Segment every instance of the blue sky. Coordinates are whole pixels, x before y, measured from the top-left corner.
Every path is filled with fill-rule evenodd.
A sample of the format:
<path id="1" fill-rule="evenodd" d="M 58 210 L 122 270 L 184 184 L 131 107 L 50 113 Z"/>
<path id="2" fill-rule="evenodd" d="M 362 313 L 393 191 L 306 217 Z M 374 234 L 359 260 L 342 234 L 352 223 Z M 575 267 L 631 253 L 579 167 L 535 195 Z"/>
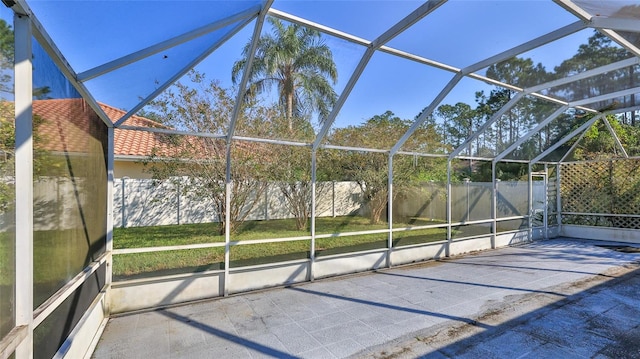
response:
<path id="1" fill-rule="evenodd" d="M 35 0 L 28 2 L 71 65 L 78 73 L 239 11 L 255 1 L 62 1 L 47 1 Z M 464 67 L 577 20 L 552 2 L 545 0 L 453 0 L 446 3 L 409 30 L 391 41 L 389 46 L 459 67 Z M 373 57 L 336 120 L 336 127 L 360 123 L 372 116 L 390 110 L 403 118 L 412 119 L 432 100 L 451 77 L 451 73 L 380 53 Z M 327 25 L 371 41 L 422 3 L 418 1 L 363 1 L 275 0 L 274 8 Z M 120 108 L 130 108 L 178 69 L 185 65 L 221 36 L 221 32 L 212 34 L 87 83 L 97 100 Z M 230 68 L 253 31 L 252 22 L 196 67 L 210 78 L 219 79 L 224 86 L 231 86 Z M 332 49 L 339 73 L 336 89 L 340 94 L 364 51 L 363 47 L 327 36 L 326 41 Z M 563 60 L 573 55 L 578 47 L 593 32 L 587 31 L 569 38 L 560 45 L 554 45 L 526 54 L 550 70 Z M 473 102 L 475 91 L 492 89 L 487 84 L 466 79 L 445 99 L 444 103 Z"/>

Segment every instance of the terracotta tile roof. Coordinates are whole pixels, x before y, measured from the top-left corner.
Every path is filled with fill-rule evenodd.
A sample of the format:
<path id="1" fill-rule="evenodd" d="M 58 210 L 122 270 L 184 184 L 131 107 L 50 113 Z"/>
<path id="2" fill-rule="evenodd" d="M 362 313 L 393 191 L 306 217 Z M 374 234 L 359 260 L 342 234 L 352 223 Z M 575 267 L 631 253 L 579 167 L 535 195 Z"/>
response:
<path id="1" fill-rule="evenodd" d="M 34 146 L 48 151 L 55 151 L 82 152 L 86 151 L 95 139 L 101 139 L 104 135 L 101 130 L 102 125 L 102 121 L 88 105 L 82 99 L 67 99 L 63 100 L 34 100 L 33 105 L 34 123 L 40 123 L 37 128 L 37 136 L 38 140 L 34 142 Z"/>
<path id="2" fill-rule="evenodd" d="M 33 100 L 33 112 L 35 118 L 40 118 L 41 122 L 37 129 L 39 140 L 35 146 L 48 151 L 84 153 L 96 139 L 107 139 L 102 121 L 83 99 L 48 99 L 48 100 Z M 195 146 L 200 148 L 195 151 L 201 158 L 224 157 L 226 151 L 224 141 L 207 138 L 186 138 L 185 146 L 181 145 L 175 146 L 176 142 L 171 135 L 138 130 L 130 130 L 114 128 L 114 154 L 117 159 L 139 159 L 147 157 L 154 153 L 161 157 L 173 157 L 183 152 L 193 153 Z M 123 123 L 129 126 L 141 127 L 170 128 L 152 120 L 139 116 L 133 116 Z M 247 154 L 260 152 L 264 154 L 267 147 L 254 143 L 234 143 L 233 148 Z M 105 104 L 99 104 L 110 119 L 115 122 L 121 118 L 126 112 Z M 12 120 L 13 102 L 0 102 L 0 120 Z"/>
<path id="3" fill-rule="evenodd" d="M 83 99 L 64 99 L 60 100 L 33 100 L 33 113 L 43 119 L 42 124 L 37 128 L 44 149 L 51 151 L 61 151 L 80 152 L 88 146 L 89 134 L 96 136 L 99 132 L 98 128 L 102 122 L 99 118 Z M 149 156 L 155 148 L 159 155 L 172 153 L 167 144 L 167 135 L 137 130 L 127 130 L 115 128 L 114 133 L 114 156 L 119 157 L 133 156 L 142 157 Z M 133 116 L 124 123 L 129 126 L 169 128 L 168 127 L 144 117 Z M 108 117 L 114 122 L 120 119 L 127 112 L 104 104 L 99 104 Z"/>
<path id="4" fill-rule="evenodd" d="M 114 156 L 140 156 L 145 157 L 150 155 L 155 150 L 159 155 L 163 154 L 167 155 L 172 152 L 167 143 L 168 135 L 138 130 L 127 130 L 115 128 L 114 133 Z M 170 128 L 159 123 L 144 117 L 134 115 L 125 121 L 123 125 L 138 127 Z M 113 122 L 115 122 L 125 115 L 125 111 L 100 103 L 102 109 Z"/>

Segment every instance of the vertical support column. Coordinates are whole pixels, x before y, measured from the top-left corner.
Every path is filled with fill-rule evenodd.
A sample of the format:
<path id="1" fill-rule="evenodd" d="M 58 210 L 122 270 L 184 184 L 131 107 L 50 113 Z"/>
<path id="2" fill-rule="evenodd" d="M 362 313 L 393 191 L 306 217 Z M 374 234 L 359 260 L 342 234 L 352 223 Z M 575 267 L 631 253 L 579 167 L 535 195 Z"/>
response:
<path id="1" fill-rule="evenodd" d="M 336 195 L 335 188 L 336 182 L 334 179 L 332 182 L 332 218 L 336 218 Z"/>
<path id="2" fill-rule="evenodd" d="M 180 184 L 182 179 L 181 177 L 176 183 L 177 191 L 176 190 L 177 200 L 177 224 L 180 225 L 181 223 L 181 188 Z"/>
<path id="3" fill-rule="evenodd" d="M 448 257 L 450 256 L 450 247 L 452 239 L 452 208 L 451 210 L 452 204 L 452 198 L 451 194 L 452 190 L 451 181 L 451 159 L 448 159 L 447 166 L 447 191 L 446 195 L 447 199 L 446 206 L 447 231 L 447 243 L 445 247 L 445 256 Z"/>
<path id="4" fill-rule="evenodd" d="M 391 259 L 391 255 L 393 248 L 393 184 L 393 155 L 389 153 L 388 166 L 388 197 L 387 212 L 388 230 L 389 228 L 387 246 L 388 248 L 387 253 L 386 264 L 387 268 L 392 267 Z"/>
<path id="5" fill-rule="evenodd" d="M 121 179 L 121 228 L 126 228 L 127 224 L 126 217 L 126 184 L 125 182 L 128 177 L 124 176 Z"/>
<path id="6" fill-rule="evenodd" d="M 533 228 L 532 230 L 533 222 L 533 211 L 532 196 L 533 198 L 532 189 L 532 169 L 533 167 L 531 163 L 529 163 L 528 168 L 528 224 L 528 240 L 531 241 L 533 240 Z"/>
<path id="7" fill-rule="evenodd" d="M 545 174 L 543 180 L 544 186 L 543 184 L 544 192 L 544 200 L 543 207 L 544 205 L 543 217 L 544 235 L 544 239 L 549 239 L 548 232 L 548 177 L 548 167 L 546 163 L 544 166 L 544 170 Z"/>
<path id="8" fill-rule="evenodd" d="M 311 222 L 311 232 L 310 255 L 309 278 L 310 281 L 314 281 L 315 251 L 316 220 L 316 193 L 317 195 L 316 189 L 317 173 L 316 169 L 317 163 L 317 153 L 315 149 L 312 149 L 311 156 Z"/>
<path id="9" fill-rule="evenodd" d="M 492 160 L 492 200 L 491 202 L 492 220 L 493 218 L 492 227 L 491 248 L 494 249 L 496 248 L 497 229 L 497 194 L 498 188 L 496 174 L 496 162 Z"/>
<path id="10" fill-rule="evenodd" d="M 226 152 L 225 189 L 225 243 L 224 266 L 223 293 L 225 297 L 229 295 L 230 267 L 230 230 L 231 222 L 230 218 L 231 212 L 230 208 L 231 204 L 231 188 L 232 184 L 231 177 L 231 145 L 228 143 Z M 231 141 L 230 137 L 227 141 Z"/>
<path id="11" fill-rule="evenodd" d="M 264 211 L 263 216 L 265 221 L 268 220 L 269 220 L 268 210 L 269 206 L 269 183 L 266 184 L 264 199 Z"/>
<path id="12" fill-rule="evenodd" d="M 106 292 L 105 303 L 105 315 L 110 314 L 110 289 L 112 281 L 113 267 L 113 257 L 112 253 L 113 247 L 113 236 L 114 222 L 113 218 L 114 214 L 113 192 L 114 184 L 114 127 L 107 127 L 108 134 L 107 169 L 107 211 L 106 234 L 106 269 L 105 288 Z"/>
<path id="13" fill-rule="evenodd" d="M 557 220 L 558 230 L 557 234 L 560 235 L 562 231 L 562 212 L 561 208 L 562 204 L 561 191 L 561 169 L 562 167 L 560 163 L 557 164 L 556 179 L 556 214 Z"/>
<path id="14" fill-rule="evenodd" d="M 15 277 L 15 326 L 26 326 L 28 335 L 18 346 L 15 352 L 17 358 L 33 358 L 33 188 L 33 181 L 32 92 L 33 83 L 32 74 L 32 36 L 30 19 L 26 16 L 14 14 L 15 42 L 15 185 L 16 197 L 15 262 L 16 266 Z"/>

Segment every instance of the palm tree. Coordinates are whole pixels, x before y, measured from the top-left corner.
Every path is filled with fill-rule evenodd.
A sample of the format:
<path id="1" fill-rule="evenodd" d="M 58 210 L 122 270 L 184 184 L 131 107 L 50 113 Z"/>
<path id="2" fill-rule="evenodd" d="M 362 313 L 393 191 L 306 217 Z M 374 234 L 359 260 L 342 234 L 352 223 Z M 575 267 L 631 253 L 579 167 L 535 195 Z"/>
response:
<path id="1" fill-rule="evenodd" d="M 338 97 L 332 87 L 337 82 L 337 70 L 332 55 L 331 49 L 325 44 L 318 31 L 296 24 L 284 25 L 278 18 L 268 18 L 273 29 L 271 34 L 265 34 L 258 41 L 256 52 L 247 87 L 246 98 L 250 99 L 277 86 L 280 105 L 284 111 L 289 130 L 293 131 L 293 119 L 305 117 L 317 112 L 320 124 L 327 118 Z M 235 84 L 239 79 L 244 68 L 251 45 L 250 40 L 243 50 L 243 59 L 235 62 L 232 71 L 232 80 Z"/>

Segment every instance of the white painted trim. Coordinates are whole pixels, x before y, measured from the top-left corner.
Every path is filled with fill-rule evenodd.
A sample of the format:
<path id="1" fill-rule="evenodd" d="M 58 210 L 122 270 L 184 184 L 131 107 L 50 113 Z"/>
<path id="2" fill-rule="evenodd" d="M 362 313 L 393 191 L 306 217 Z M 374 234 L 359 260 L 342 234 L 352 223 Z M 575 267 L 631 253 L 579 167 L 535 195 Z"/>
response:
<path id="1" fill-rule="evenodd" d="M 155 247 L 144 247 L 132 248 L 114 249 L 112 253 L 113 255 L 117 255 L 139 253 L 146 253 L 178 250 L 199 249 L 206 248 L 225 247 L 225 242 L 213 242 L 211 243 L 192 244 L 182 245 L 165 246 Z"/>
<path id="2" fill-rule="evenodd" d="M 7 359 L 13 354 L 16 349 L 28 335 L 28 331 L 27 326 L 18 326 L 13 328 L 10 332 L 6 334 L 0 343 L 0 359 Z"/>
<path id="3" fill-rule="evenodd" d="M 33 324 L 34 328 L 39 325 L 51 314 L 71 295 L 102 265 L 106 262 L 108 256 L 105 252 L 98 260 L 91 263 L 72 279 L 68 281 L 65 285 L 48 298 L 44 303 L 34 310 L 33 317 Z"/>
<path id="4" fill-rule="evenodd" d="M 53 358 L 58 359 L 67 358 L 72 359 L 90 357 L 99 337 L 104 329 L 104 325 L 106 318 L 105 293 L 103 292 L 96 297 L 88 309 L 84 313 L 82 317 L 71 332 Z"/>

